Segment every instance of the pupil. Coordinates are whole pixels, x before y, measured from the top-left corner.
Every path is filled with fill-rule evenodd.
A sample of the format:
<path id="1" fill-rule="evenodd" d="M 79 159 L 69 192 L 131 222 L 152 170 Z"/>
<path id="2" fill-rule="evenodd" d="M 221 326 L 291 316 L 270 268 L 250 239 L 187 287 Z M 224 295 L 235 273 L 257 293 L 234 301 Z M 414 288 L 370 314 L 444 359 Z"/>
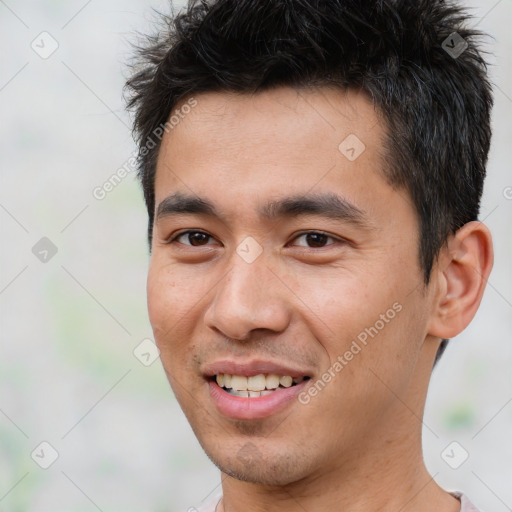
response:
<path id="1" fill-rule="evenodd" d="M 204 233 L 197 232 L 193 232 L 188 235 L 189 237 L 189 242 L 193 245 L 201 245 L 202 241 L 206 242 L 209 236 Z M 197 244 L 193 243 L 195 242 L 200 242 Z"/>
<path id="2" fill-rule="evenodd" d="M 314 247 L 319 247 L 324 246 L 327 240 L 328 236 L 324 234 L 318 233 L 310 233 L 306 235 L 309 246 L 310 245 Z"/>

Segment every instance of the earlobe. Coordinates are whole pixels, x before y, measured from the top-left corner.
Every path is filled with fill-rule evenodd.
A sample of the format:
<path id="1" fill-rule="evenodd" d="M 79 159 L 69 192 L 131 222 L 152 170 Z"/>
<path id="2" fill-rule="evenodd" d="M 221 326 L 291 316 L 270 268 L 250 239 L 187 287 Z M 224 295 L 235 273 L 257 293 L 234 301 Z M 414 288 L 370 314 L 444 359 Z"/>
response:
<path id="1" fill-rule="evenodd" d="M 440 255 L 437 279 L 438 289 L 433 307 L 429 331 L 430 335 L 441 338 L 452 338 L 464 330 L 472 320 L 480 304 L 493 264 L 493 252 L 492 237 L 489 229 L 482 223 L 475 220 L 466 224 L 449 238 Z"/>

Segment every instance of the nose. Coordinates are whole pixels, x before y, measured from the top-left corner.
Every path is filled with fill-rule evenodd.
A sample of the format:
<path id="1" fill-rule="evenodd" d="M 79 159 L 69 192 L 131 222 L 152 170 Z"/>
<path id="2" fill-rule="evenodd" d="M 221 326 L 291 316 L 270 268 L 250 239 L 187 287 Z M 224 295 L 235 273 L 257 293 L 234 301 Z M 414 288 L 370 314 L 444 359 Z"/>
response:
<path id="1" fill-rule="evenodd" d="M 260 256 L 255 262 L 248 263 L 234 253 L 229 271 L 218 283 L 215 294 L 205 313 L 204 321 L 208 328 L 221 332 L 224 336 L 242 341 L 248 338 L 252 330 L 259 329 L 266 329 L 276 332 L 283 332 L 290 323 L 290 304 L 286 297 L 288 289 L 267 265 L 264 258 Z"/>

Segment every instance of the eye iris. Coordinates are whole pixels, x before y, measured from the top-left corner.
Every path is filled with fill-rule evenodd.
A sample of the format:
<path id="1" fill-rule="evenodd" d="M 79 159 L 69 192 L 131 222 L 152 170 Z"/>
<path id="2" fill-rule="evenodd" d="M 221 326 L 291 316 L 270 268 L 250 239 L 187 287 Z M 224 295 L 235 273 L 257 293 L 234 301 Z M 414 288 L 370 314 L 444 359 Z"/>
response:
<path id="1" fill-rule="evenodd" d="M 306 238 L 309 245 L 313 247 L 321 247 L 325 245 L 327 241 L 328 237 L 327 235 L 320 233 L 308 233 L 307 235 L 306 233 Z"/>
<path id="2" fill-rule="evenodd" d="M 198 232 L 192 232 L 188 234 L 188 239 L 191 245 L 195 246 L 199 245 L 203 245 L 201 242 L 207 242 L 209 236 L 204 233 Z M 199 242 L 200 243 L 193 243 L 195 242 Z"/>

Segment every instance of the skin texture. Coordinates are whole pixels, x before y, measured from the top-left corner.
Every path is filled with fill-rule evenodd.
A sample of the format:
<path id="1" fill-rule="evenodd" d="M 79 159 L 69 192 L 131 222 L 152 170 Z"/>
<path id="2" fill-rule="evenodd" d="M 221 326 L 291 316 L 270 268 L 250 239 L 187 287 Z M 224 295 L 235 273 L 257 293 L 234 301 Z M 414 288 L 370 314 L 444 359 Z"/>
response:
<path id="1" fill-rule="evenodd" d="M 490 231 L 478 221 L 467 224 L 449 239 L 436 262 L 429 285 L 425 288 L 418 257 L 419 228 L 415 210 L 405 191 L 393 189 L 380 173 L 385 126 L 365 94 L 325 88 L 306 90 L 283 88 L 256 94 L 207 93 L 196 96 L 197 105 L 162 141 L 155 182 L 156 208 L 168 196 L 177 192 L 207 198 L 222 213 L 220 220 L 199 213 L 156 217 L 148 282 L 148 306 L 155 337 L 169 382 L 203 449 L 222 472 L 224 497 L 218 511 L 333 510 L 356 511 L 459 510 L 460 502 L 438 487 L 424 467 L 421 449 L 421 421 L 434 358 L 442 337 L 451 338 L 467 327 L 478 307 L 493 262 Z M 223 359 L 246 362 L 257 357 L 306 369 L 311 385 L 347 351 L 360 332 L 374 325 L 395 303 L 402 308 L 307 405 L 296 400 L 271 417 L 257 420 L 234 420 L 221 415 L 210 398 L 208 384 L 202 373 L 206 364 Z M 257 216 L 258 207 L 267 201 L 295 194 L 313 195 L 327 192 L 344 197 L 365 214 L 366 227 L 322 216 L 303 216 L 269 221 Z M 355 161 L 349 161 L 337 147 L 350 134 L 355 134 L 367 148 Z M 235 250 L 250 235 L 264 250 L 256 260 L 248 264 Z M 310 245 L 303 231 L 326 232 L 329 236 L 321 246 Z M 198 243 L 186 235 L 167 242 L 185 230 L 197 230 L 209 234 Z"/>

